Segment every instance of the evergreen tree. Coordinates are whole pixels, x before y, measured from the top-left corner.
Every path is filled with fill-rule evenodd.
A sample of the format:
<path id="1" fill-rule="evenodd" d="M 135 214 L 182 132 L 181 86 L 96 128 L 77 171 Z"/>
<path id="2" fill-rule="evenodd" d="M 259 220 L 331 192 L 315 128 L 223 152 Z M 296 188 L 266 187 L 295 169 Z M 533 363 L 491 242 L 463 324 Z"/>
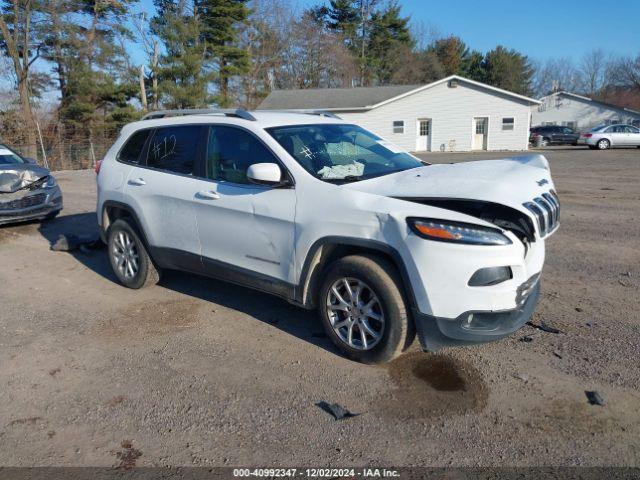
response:
<path id="1" fill-rule="evenodd" d="M 514 50 L 509 50 L 502 46 L 498 46 L 486 54 L 483 64 L 486 76 L 485 81 L 491 85 L 524 95 L 529 95 L 531 91 L 532 78 L 534 72 L 527 57 Z"/>
<path id="2" fill-rule="evenodd" d="M 371 20 L 372 26 L 370 37 L 368 43 L 366 64 L 371 70 L 374 77 L 378 84 L 386 85 L 392 81 L 395 71 L 400 67 L 401 53 L 404 49 L 414 47 L 414 42 L 410 33 L 408 24 L 409 18 L 400 16 L 400 6 L 396 3 L 391 3 L 386 9 L 374 13 Z"/>
<path id="3" fill-rule="evenodd" d="M 484 55 L 480 52 L 474 50 L 465 57 L 462 64 L 460 74 L 465 77 L 477 81 L 484 82 L 486 75 L 483 64 L 484 60 Z"/>
<path id="4" fill-rule="evenodd" d="M 229 83 L 232 78 L 247 72 L 249 68 L 249 52 L 239 46 L 239 27 L 247 22 L 250 11 L 246 4 L 248 0 L 196 0 L 201 28 L 201 38 L 206 43 L 207 49 L 206 53 L 207 63 L 217 71 L 218 94 L 218 103 L 222 106 L 230 105 Z"/>
<path id="5" fill-rule="evenodd" d="M 356 55 L 359 53 L 361 45 L 360 30 L 360 26 L 362 22 L 361 11 L 357 6 L 355 0 L 330 0 L 328 8 L 324 7 L 320 7 L 315 10 L 316 14 L 316 18 L 324 14 L 326 26 L 331 30 L 341 35 L 343 38 L 347 47 Z"/>
<path id="6" fill-rule="evenodd" d="M 454 36 L 450 36 L 446 38 L 437 40 L 428 49 L 437 56 L 437 57 L 444 70 L 445 76 L 457 74 L 464 75 L 464 66 L 469 60 L 469 49 L 459 37 Z"/>
<path id="7" fill-rule="evenodd" d="M 213 78 L 213 74 L 204 70 L 207 53 L 206 43 L 204 42 L 197 4 L 183 0 L 155 0 L 157 14 L 152 21 L 152 31 L 161 41 L 164 46 L 165 52 L 161 57 L 157 68 L 158 86 L 163 105 L 168 108 L 189 108 L 206 107 L 214 100 L 208 91 L 208 84 Z"/>
<path id="8" fill-rule="evenodd" d="M 47 38 L 47 58 L 53 63 L 61 95 L 59 114 L 69 136 L 88 139 L 92 146 L 97 133 L 105 135 L 138 117 L 129 101 L 137 92 L 126 71 L 127 55 L 118 39 L 118 35 L 126 35 L 125 18 L 135 0 L 122 0 L 118 2 L 106 2 L 99 0 L 79 0 L 63 3 L 52 0 L 46 2 L 45 9 L 53 27 Z"/>

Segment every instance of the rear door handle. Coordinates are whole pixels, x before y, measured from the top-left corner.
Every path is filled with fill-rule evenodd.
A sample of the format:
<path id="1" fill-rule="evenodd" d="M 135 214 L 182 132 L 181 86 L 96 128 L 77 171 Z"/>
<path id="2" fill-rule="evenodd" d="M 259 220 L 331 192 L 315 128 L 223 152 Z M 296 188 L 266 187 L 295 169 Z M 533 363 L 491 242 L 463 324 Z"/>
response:
<path id="1" fill-rule="evenodd" d="M 140 186 L 146 185 L 146 183 L 143 178 L 138 178 L 136 179 L 132 179 L 127 182 L 131 185 Z"/>
<path id="2" fill-rule="evenodd" d="M 219 199 L 220 195 L 217 193 L 213 191 L 207 190 L 209 191 L 200 191 L 196 193 L 196 197 L 203 199 L 212 200 Z"/>

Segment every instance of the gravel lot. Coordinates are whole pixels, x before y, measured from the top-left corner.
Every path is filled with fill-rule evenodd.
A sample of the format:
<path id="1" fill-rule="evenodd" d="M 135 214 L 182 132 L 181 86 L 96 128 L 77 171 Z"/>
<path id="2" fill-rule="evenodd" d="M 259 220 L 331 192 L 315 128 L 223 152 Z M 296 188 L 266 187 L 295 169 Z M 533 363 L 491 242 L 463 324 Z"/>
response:
<path id="1" fill-rule="evenodd" d="M 270 296 L 218 282 L 177 273 L 167 274 L 159 285 L 138 292 L 115 284 L 104 250 L 72 254 L 49 251 L 49 245 L 61 232 L 88 233 L 96 231 L 94 172 L 58 172 L 66 206 L 63 216 L 41 226 L 35 223 L 0 228 L 0 466 L 65 465 L 337 466 L 419 466 L 640 465 L 640 294 L 640 149 L 599 152 L 574 148 L 545 149 L 563 204 L 562 228 L 549 240 L 541 301 L 533 322 L 546 322 L 562 331 L 555 335 L 526 326 L 514 336 L 494 344 L 449 350 L 432 356 L 415 349 L 388 367 L 363 366 L 343 359 L 323 336 L 316 316 Z M 320 401 L 337 402 L 362 415 L 337 422 L 315 405 Z M 424 155 L 432 163 L 506 157 L 509 153 Z M 605 406 L 589 406 L 584 390 L 598 390 Z"/>

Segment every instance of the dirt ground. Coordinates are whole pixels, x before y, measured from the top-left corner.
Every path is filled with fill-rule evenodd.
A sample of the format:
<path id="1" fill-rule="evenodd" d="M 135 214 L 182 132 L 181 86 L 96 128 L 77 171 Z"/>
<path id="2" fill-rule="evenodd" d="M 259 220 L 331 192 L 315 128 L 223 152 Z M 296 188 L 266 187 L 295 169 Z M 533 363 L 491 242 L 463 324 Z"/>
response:
<path id="1" fill-rule="evenodd" d="M 545 149 L 562 202 L 562 227 L 548 242 L 541 301 L 533 322 L 554 325 L 561 333 L 549 333 L 527 326 L 508 339 L 482 346 L 453 349 L 432 356 L 415 349 L 388 367 L 365 366 L 343 359 L 324 336 L 316 316 L 273 297 L 220 282 L 177 273 L 167 274 L 159 285 L 135 292 L 117 285 L 103 250 L 70 254 L 48 250 L 59 233 L 96 232 L 94 173 L 87 171 L 57 173 L 65 198 L 64 215 L 52 221 L 0 228 L 0 465 L 25 466 L 39 465 L 146 466 L 185 465 L 216 466 L 424 466 L 640 465 L 640 149 L 599 152 L 573 148 Z M 338 422 L 315 405 L 320 401 L 336 402 L 361 415 Z M 424 157 L 433 162 L 506 157 L 508 153 L 430 154 Z M 589 405 L 584 390 L 597 390 L 605 405 Z"/>

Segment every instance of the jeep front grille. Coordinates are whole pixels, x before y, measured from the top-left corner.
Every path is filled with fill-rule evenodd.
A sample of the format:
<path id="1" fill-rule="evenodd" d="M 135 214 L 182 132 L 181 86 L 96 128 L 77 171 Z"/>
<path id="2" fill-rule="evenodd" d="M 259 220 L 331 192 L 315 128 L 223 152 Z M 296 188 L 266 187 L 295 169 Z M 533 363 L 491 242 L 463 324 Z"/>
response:
<path id="1" fill-rule="evenodd" d="M 560 217 L 560 203 L 557 194 L 552 189 L 551 191 L 543 194 L 539 197 L 534 198 L 532 202 L 527 202 L 522 205 L 531 212 L 536 219 L 540 236 L 543 237 L 552 232 L 558 225 Z"/>

